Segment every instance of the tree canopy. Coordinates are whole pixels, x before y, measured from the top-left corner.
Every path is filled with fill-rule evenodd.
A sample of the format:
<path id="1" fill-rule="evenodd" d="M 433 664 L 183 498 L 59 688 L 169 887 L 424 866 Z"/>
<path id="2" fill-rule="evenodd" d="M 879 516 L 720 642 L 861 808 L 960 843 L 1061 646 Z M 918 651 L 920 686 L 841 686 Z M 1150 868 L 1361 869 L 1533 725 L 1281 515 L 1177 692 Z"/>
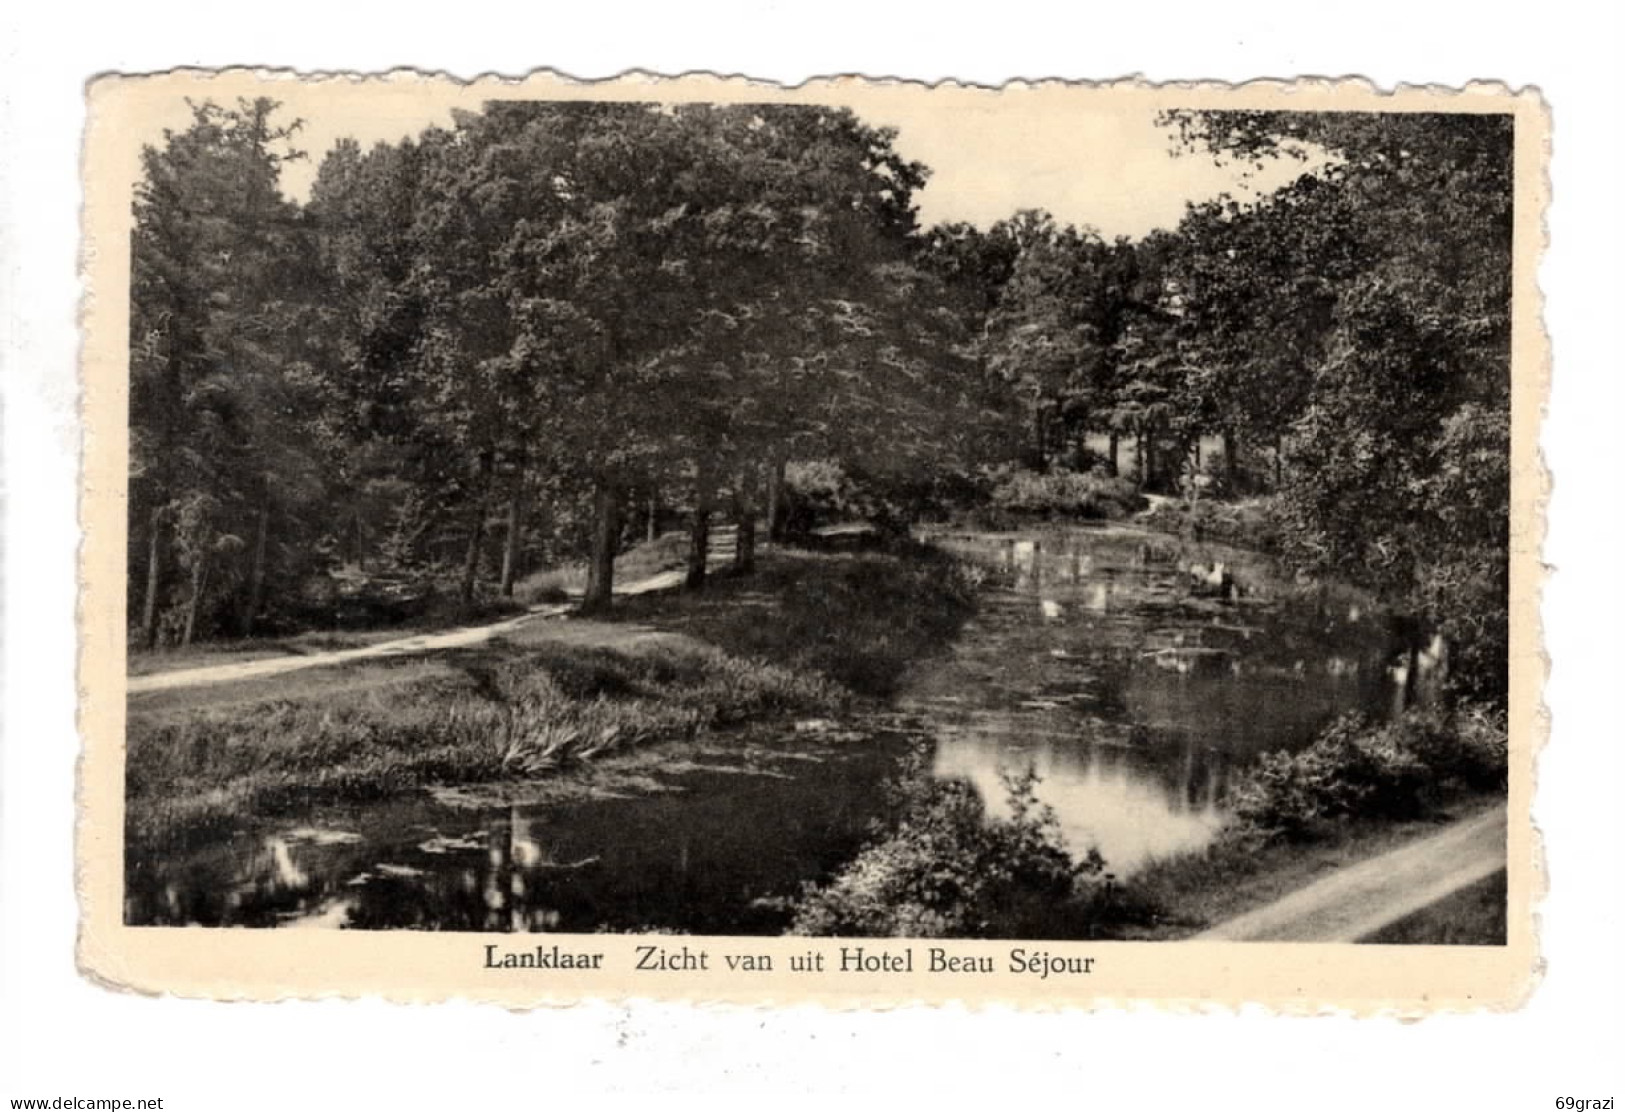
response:
<path id="1" fill-rule="evenodd" d="M 1302 162 L 1298 179 L 1266 196 L 1193 203 L 1181 224 L 1130 243 L 1026 209 L 992 225 L 918 226 L 916 200 L 930 173 L 898 150 L 895 134 L 842 109 L 808 105 L 493 102 L 417 136 L 364 149 L 348 140 L 326 152 L 303 204 L 279 192 L 279 169 L 298 152 L 299 124 L 261 101 L 194 105 L 192 123 L 146 151 L 134 206 L 131 332 L 131 636 L 146 645 L 302 622 L 341 605 L 344 577 L 449 585 L 466 606 L 512 587 L 522 568 L 590 553 L 589 603 L 606 604 L 631 505 L 686 514 L 700 553 L 713 509 L 728 505 L 744 536 L 782 501 L 787 461 L 823 461 L 914 506 L 924 490 L 973 491 L 988 465 L 1118 472 L 1120 441 L 1135 444 L 1134 484 L 1172 494 L 1208 489 L 1267 497 L 1294 565 L 1369 586 L 1455 645 L 1462 683 L 1482 693 L 1505 688 L 1513 125 L 1502 115 L 1188 111 L 1163 118 L 1186 153 Z M 1222 441 L 1222 475 L 1201 446 Z"/>

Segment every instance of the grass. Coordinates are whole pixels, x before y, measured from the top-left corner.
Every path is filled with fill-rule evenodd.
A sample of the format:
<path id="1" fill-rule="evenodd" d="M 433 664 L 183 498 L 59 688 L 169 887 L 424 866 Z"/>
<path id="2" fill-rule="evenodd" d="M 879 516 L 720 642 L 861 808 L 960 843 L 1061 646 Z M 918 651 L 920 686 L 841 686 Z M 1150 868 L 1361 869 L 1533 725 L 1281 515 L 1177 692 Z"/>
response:
<path id="1" fill-rule="evenodd" d="M 270 815 L 320 801 L 371 799 L 414 787 L 540 775 L 617 750 L 682 738 L 751 718 L 826 709 L 840 702 L 840 694 L 823 681 L 732 657 L 704 644 L 668 640 L 626 650 L 507 646 L 449 654 L 425 665 L 407 666 L 399 682 L 385 684 L 389 668 L 342 669 L 295 694 L 186 707 L 138 704 L 130 715 L 126 771 L 129 833 L 135 843 L 150 844 L 235 825 L 245 816 Z"/>
<path id="2" fill-rule="evenodd" d="M 818 675 L 860 696 L 880 698 L 892 693 L 909 665 L 950 643 L 974 607 L 974 588 L 951 556 L 925 545 L 901 543 L 884 552 L 822 553 L 784 548 L 760 555 L 756 574 L 746 577 L 716 576 L 702 593 L 630 598 L 617 605 L 616 620 L 644 622 L 661 629 L 680 632 L 715 645 L 732 655 Z"/>
<path id="3" fill-rule="evenodd" d="M 618 583 L 631 582 L 685 566 L 690 546 L 690 536 L 684 531 L 673 531 L 634 546 L 615 558 L 615 575 Z M 587 580 L 587 565 L 576 561 L 559 567 L 541 570 L 523 578 L 515 584 L 514 599 L 524 606 L 560 601 L 584 591 Z"/>
<path id="4" fill-rule="evenodd" d="M 1187 937 L 1292 894 L 1338 869 L 1357 864 L 1437 831 L 1441 818 L 1411 821 L 1355 820 L 1311 843 L 1277 842 L 1261 846 L 1246 838 L 1223 837 L 1205 849 L 1156 862 L 1122 882 L 1133 905 L 1153 909 L 1144 926 L 1121 931 L 1120 937 L 1142 940 L 1169 940 Z"/>
<path id="5" fill-rule="evenodd" d="M 584 590 L 587 574 L 584 563 L 574 563 L 533 573 L 516 582 L 513 598 L 486 597 L 467 608 L 450 596 L 437 598 L 420 620 L 359 630 L 317 630 L 274 638 L 221 639 L 181 648 L 151 650 L 130 649 L 127 660 L 127 675 L 134 676 L 367 646 L 513 615 L 538 604 L 562 602 Z M 685 532 L 671 532 L 635 546 L 616 558 L 617 582 L 631 582 L 685 565 L 690 540 Z"/>
<path id="6" fill-rule="evenodd" d="M 1505 787 L 1506 725 L 1494 709 L 1462 704 L 1449 716 L 1429 708 L 1377 725 L 1347 716 L 1328 726 L 1311 746 L 1292 754 L 1267 754 L 1230 794 L 1235 817 L 1216 843 L 1201 852 L 1161 862 L 1127 880 L 1133 905 L 1158 909 L 1153 928 L 1182 931 L 1210 926 L 1308 885 L 1326 871 L 1354 864 L 1434 830 L 1438 824 L 1499 796 Z"/>
<path id="7" fill-rule="evenodd" d="M 1362 941 L 1379 944 L 1483 945 L 1504 945 L 1507 940 L 1507 875 L 1503 870 L 1387 927 Z"/>
<path id="8" fill-rule="evenodd" d="M 299 703 L 358 697 L 365 694 L 394 697 L 393 693 L 419 686 L 427 680 L 453 677 L 459 673 L 454 665 L 455 653 L 354 662 L 272 676 L 238 679 L 227 682 L 132 693 L 127 696 L 127 710 L 132 725 L 182 720 L 199 711 L 238 708 L 240 713 L 252 713 L 254 707 L 276 703 Z"/>
<path id="9" fill-rule="evenodd" d="M 766 555 L 756 577 L 717 577 L 706 594 L 646 596 L 621 603 L 616 621 L 534 621 L 476 649 L 313 669 L 296 674 L 134 695 L 129 702 L 126 775 L 127 825 L 131 845 L 152 847 L 222 830 L 317 803 L 366 800 L 425 786 L 458 786 L 543 776 L 604 755 L 774 717 L 836 712 L 851 698 L 888 692 L 909 662 L 950 635 L 969 612 L 969 589 L 958 582 L 950 559 L 923 547 L 893 553 L 840 555 L 781 552 Z"/>

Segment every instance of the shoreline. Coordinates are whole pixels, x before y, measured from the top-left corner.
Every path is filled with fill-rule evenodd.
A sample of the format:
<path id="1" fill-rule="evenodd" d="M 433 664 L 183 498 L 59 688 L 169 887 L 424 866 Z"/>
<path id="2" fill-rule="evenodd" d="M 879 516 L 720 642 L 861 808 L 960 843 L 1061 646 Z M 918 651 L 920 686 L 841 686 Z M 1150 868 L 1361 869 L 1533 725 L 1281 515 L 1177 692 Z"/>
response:
<path id="1" fill-rule="evenodd" d="M 881 708 L 905 671 L 947 646 L 970 611 L 964 585 L 944 580 L 937 550 L 917 544 L 901 554 L 770 549 L 755 577 L 718 576 L 702 595 L 663 594 L 624 599 L 610 620 L 575 618 L 527 623 L 481 646 L 319 667 L 292 681 L 241 681 L 132 699 L 132 725 L 159 733 L 206 765 L 244 744 L 244 727 L 261 718 L 263 757 L 299 748 L 305 732 L 327 735 L 283 767 L 252 769 L 210 784 L 193 768 L 176 782 L 199 789 L 190 799 L 133 792 L 127 835 L 142 851 L 163 853 L 230 831 L 250 830 L 304 807 L 385 801 L 416 790 L 454 808 L 585 801 L 604 791 L 641 791 L 650 774 L 752 746 L 756 729 L 836 721 L 849 712 Z M 1426 835 L 1438 823 L 1358 819 L 1320 841 L 1250 848 L 1225 834 L 1206 848 L 1152 864 L 1119 882 L 1121 900 L 1140 922 L 1100 923 L 1098 936 L 1142 940 L 1182 939 L 1304 887 L 1328 871 L 1352 866 Z M 877 561 L 906 574 L 905 604 L 886 614 L 872 609 L 896 584 L 872 591 L 862 627 L 883 632 L 887 654 L 851 655 L 862 636 L 807 657 L 807 625 L 752 619 L 749 610 L 790 590 L 818 603 L 821 627 L 849 631 L 853 607 L 821 596 L 843 584 L 850 590 Z M 952 628 L 921 628 L 900 646 L 890 638 L 901 611 L 916 616 L 946 606 Z M 513 727 L 515 706 L 528 707 L 529 727 L 555 727 L 552 746 L 527 746 Z M 392 729 L 418 743 L 381 753 L 375 743 Z M 134 764 L 153 748 L 140 737 L 130 746 Z M 531 672 L 549 679 L 542 691 L 524 684 Z M 1015 537 L 1058 524 L 1034 523 Z M 1134 532 L 1158 533 L 1124 521 Z"/>
<path id="2" fill-rule="evenodd" d="M 943 574 L 948 559 L 918 545 L 902 555 L 877 553 L 828 554 L 789 549 L 765 553 L 755 576 L 718 576 L 704 593 L 648 595 L 620 600 L 613 616 L 527 622 L 475 646 L 392 657 L 361 659 L 288 674 L 131 694 L 127 727 L 128 839 L 147 848 L 163 848 L 313 804 L 373 801 L 406 791 L 554 793 L 561 773 L 697 737 L 725 738 L 734 727 L 826 717 L 886 695 L 909 664 L 948 642 L 969 611 L 968 587 Z M 777 599 L 776 621 L 760 622 L 751 597 L 766 594 Z"/>

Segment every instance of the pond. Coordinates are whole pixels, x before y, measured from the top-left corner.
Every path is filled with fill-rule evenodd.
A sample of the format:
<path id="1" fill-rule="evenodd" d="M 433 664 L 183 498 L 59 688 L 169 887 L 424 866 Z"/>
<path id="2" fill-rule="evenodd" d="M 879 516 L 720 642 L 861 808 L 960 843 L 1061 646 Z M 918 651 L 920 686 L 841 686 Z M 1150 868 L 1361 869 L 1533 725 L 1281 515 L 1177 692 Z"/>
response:
<path id="1" fill-rule="evenodd" d="M 523 931 L 651 930 L 716 934 L 779 934 L 803 885 L 826 879 L 859 850 L 885 805 L 885 781 L 916 746 L 926 745 L 933 774 L 969 779 L 997 813 L 1004 800 L 1003 776 L 1031 768 L 1073 849 L 1097 847 L 1118 875 L 1211 839 L 1224 820 L 1229 780 L 1264 751 L 1302 746 L 1333 716 L 1350 708 L 1385 713 L 1396 699 L 1387 622 L 1351 591 L 1275 580 L 1263 559 L 1237 550 L 1191 545 L 1124 527 L 1048 529 L 1021 534 L 942 533 L 932 538 L 982 570 L 982 605 L 955 643 L 917 666 L 892 704 L 837 722 L 807 721 L 649 750 L 587 770 L 544 798 L 420 794 L 369 805 L 326 807 L 181 851 L 152 855 L 133 845 L 127 855 L 125 914 L 128 923 Z"/>

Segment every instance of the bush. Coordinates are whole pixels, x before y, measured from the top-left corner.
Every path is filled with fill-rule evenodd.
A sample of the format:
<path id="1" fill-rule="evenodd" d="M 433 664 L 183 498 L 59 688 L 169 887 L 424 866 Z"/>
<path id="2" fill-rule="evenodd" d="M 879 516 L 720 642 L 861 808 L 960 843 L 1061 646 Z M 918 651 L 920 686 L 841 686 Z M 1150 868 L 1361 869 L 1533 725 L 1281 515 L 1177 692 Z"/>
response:
<path id="1" fill-rule="evenodd" d="M 1199 542 L 1215 542 L 1266 553 L 1278 553 L 1281 549 L 1280 529 L 1272 502 L 1266 498 L 1237 502 L 1199 501 L 1192 505 L 1182 501 L 1161 502 L 1140 519 L 1146 526 Z"/>
<path id="2" fill-rule="evenodd" d="M 995 475 L 990 497 L 990 507 L 994 510 L 1022 516 L 1065 519 L 1104 520 L 1125 517 L 1141 509 L 1146 501 L 1130 480 L 1095 474 L 1055 469 L 1044 473 L 1025 470 L 1015 470 Z"/>
<path id="3" fill-rule="evenodd" d="M 1437 714 L 1415 716 L 1405 721 L 1409 746 L 1446 788 L 1460 788 L 1472 791 L 1503 790 L 1507 785 L 1508 730 L 1505 710 L 1485 704 L 1468 703 L 1460 705 L 1448 719 Z"/>
<path id="4" fill-rule="evenodd" d="M 1469 706 L 1447 715 L 1434 711 L 1413 711 L 1397 722 L 1376 727 L 1357 715 L 1344 716 L 1328 727 L 1310 747 L 1296 753 L 1278 752 L 1265 755 L 1232 794 L 1232 803 L 1242 830 L 1259 841 L 1306 841 L 1318 837 L 1332 825 L 1356 817 L 1415 819 L 1436 813 L 1443 801 L 1462 791 L 1482 791 L 1506 784 L 1506 722 L 1495 711 Z"/>
<path id="5" fill-rule="evenodd" d="M 978 501 L 984 494 L 973 477 L 951 467 L 935 467 L 921 471 L 880 473 L 860 471 L 829 460 L 792 461 L 786 466 L 781 521 L 788 536 L 806 537 L 819 527 L 854 522 L 867 522 L 883 535 L 904 536 L 912 523 L 923 520 L 944 520 L 958 507 Z"/>
<path id="6" fill-rule="evenodd" d="M 933 547 L 916 542 L 890 540 L 881 551 L 835 555 L 783 549 L 766 555 L 750 579 L 721 579 L 702 592 L 628 598 L 617 605 L 616 620 L 651 622 L 662 629 L 677 630 L 718 646 L 734 657 L 765 662 L 829 679 L 858 696 L 884 697 L 892 694 L 906 670 L 926 655 L 943 651 L 975 607 L 977 581 L 970 566 Z"/>
<path id="7" fill-rule="evenodd" d="M 1086 920 L 1086 900 L 1105 868 L 1098 852 L 1092 850 L 1080 861 L 1074 860 L 1062 842 L 1054 813 L 1036 800 L 1034 773 L 1007 778 L 1010 816 L 992 820 L 976 790 L 967 782 L 931 778 L 918 763 L 896 787 L 898 819 L 889 831 L 866 847 L 828 886 L 808 890 L 799 906 L 790 933 L 816 936 L 1042 938 L 1074 935 Z"/>

